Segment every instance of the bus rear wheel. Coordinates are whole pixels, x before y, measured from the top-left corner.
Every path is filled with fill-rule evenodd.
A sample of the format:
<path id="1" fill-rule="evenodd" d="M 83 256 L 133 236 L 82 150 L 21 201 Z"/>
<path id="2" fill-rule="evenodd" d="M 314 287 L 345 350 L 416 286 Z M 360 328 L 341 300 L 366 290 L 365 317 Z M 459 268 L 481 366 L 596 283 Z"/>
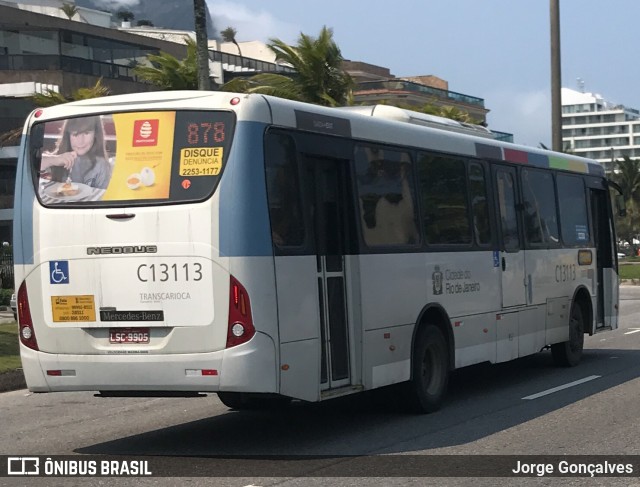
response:
<path id="1" fill-rule="evenodd" d="M 291 402 L 291 398 L 283 396 L 270 394 L 253 394 L 234 392 L 218 392 L 218 397 L 223 404 L 229 408 L 235 410 L 257 410 L 278 409 L 286 406 Z"/>
<path id="2" fill-rule="evenodd" d="M 579 304 L 574 302 L 571 309 L 569 324 L 569 340 L 561 343 L 551 345 L 552 356 L 555 363 L 560 366 L 571 367 L 577 365 L 580 361 L 582 355 L 584 344 L 584 330 L 585 326 L 582 308 Z"/>
<path id="3" fill-rule="evenodd" d="M 412 379 L 408 385 L 409 401 L 411 409 L 419 413 L 427 413 L 434 412 L 440 409 L 445 396 L 449 378 L 449 355 L 447 343 L 441 330 L 433 325 L 429 325 L 418 332 L 415 345 L 412 369 Z"/>

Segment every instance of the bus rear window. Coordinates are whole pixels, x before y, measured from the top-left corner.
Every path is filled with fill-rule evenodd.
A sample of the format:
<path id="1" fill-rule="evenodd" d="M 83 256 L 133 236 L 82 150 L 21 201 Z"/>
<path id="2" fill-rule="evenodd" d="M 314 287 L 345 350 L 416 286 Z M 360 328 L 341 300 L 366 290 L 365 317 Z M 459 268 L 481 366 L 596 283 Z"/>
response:
<path id="1" fill-rule="evenodd" d="M 200 201 L 210 197 L 214 192 L 228 156 L 235 124 L 235 117 L 232 112 L 212 111 L 156 111 L 101 114 L 42 122 L 31 127 L 30 153 L 37 195 L 45 206 L 127 206 Z"/>

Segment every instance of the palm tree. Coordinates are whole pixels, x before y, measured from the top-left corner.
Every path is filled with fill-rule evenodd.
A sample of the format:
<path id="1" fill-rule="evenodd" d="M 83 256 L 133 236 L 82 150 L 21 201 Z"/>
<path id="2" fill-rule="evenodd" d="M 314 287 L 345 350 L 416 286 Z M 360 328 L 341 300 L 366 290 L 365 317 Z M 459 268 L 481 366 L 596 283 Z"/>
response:
<path id="1" fill-rule="evenodd" d="M 616 168 L 611 176 L 612 180 L 620 186 L 623 192 L 623 195 L 626 201 L 635 200 L 636 202 L 640 202 L 640 162 L 636 160 L 632 160 L 627 156 L 623 156 L 623 160 L 616 161 Z"/>
<path id="2" fill-rule="evenodd" d="M 60 9 L 68 18 L 70 21 L 77 14 L 78 10 L 76 6 L 72 4 L 64 2 Z"/>
<path id="3" fill-rule="evenodd" d="M 147 58 L 151 65 L 140 65 L 134 68 L 134 73 L 141 79 L 167 90 L 193 90 L 198 89 L 197 42 L 186 36 L 185 41 L 187 45 L 187 56 L 183 60 L 179 60 L 175 57 L 167 53 L 162 52 L 157 55 L 148 55 Z"/>
<path id="4" fill-rule="evenodd" d="M 229 42 L 233 43 L 237 47 L 239 55 L 241 59 L 240 64 L 242 67 L 242 54 L 241 49 L 236 39 L 237 30 L 232 27 L 228 27 L 220 32 L 223 42 Z"/>
<path id="5" fill-rule="evenodd" d="M 123 22 L 129 22 L 134 19 L 134 14 L 130 11 L 125 9 L 121 9 L 116 12 L 116 18 L 117 18 Z"/>
<path id="6" fill-rule="evenodd" d="M 67 96 L 55 91 L 49 89 L 42 93 L 34 94 L 31 99 L 37 107 L 47 107 L 69 102 L 108 96 L 112 91 L 102 83 L 102 78 L 100 78 L 93 87 L 81 88 L 77 89 Z"/>
<path id="7" fill-rule="evenodd" d="M 197 68 L 198 90 L 208 90 L 212 87 L 210 86 L 209 67 L 207 25 L 205 0 L 193 0 L 194 6 L 194 15 L 197 51 Z"/>
<path id="8" fill-rule="evenodd" d="M 271 39 L 269 47 L 276 55 L 276 61 L 290 65 L 297 72 L 289 76 L 274 74 L 261 74 L 248 78 L 236 78 L 222 86 L 221 90 L 266 94 L 328 106 L 340 106 L 348 103 L 355 82 L 341 67 L 343 59 L 339 48 L 333 39 L 332 30 L 324 26 L 317 39 L 301 33 L 296 46 L 291 46 L 278 39 Z"/>
<path id="9" fill-rule="evenodd" d="M 634 242 L 638 235 L 640 228 L 640 161 L 630 159 L 628 156 L 623 156 L 623 160 L 616 161 L 615 169 L 611 175 L 611 179 L 621 187 L 627 211 L 625 217 L 620 217 L 616 216 L 616 229 L 619 237 L 630 245 L 635 256 L 637 252 L 637 247 Z"/>
<path id="10" fill-rule="evenodd" d="M 50 89 L 42 93 L 36 93 L 29 98 L 37 107 L 47 107 L 69 102 L 100 97 L 107 96 L 111 93 L 110 89 L 102 83 L 101 77 L 94 86 L 86 88 L 79 88 L 67 96 Z M 18 144 L 22 134 L 22 127 L 18 127 L 0 135 L 0 147 Z"/>

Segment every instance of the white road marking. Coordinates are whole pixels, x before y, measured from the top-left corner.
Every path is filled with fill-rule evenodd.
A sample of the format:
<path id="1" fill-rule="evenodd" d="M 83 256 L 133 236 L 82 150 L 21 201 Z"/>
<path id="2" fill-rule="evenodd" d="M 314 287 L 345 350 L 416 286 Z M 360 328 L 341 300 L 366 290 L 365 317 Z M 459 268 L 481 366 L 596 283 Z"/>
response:
<path id="1" fill-rule="evenodd" d="M 625 335 L 633 334 L 636 333 L 640 332 L 640 329 L 632 329 L 632 331 L 626 332 Z"/>
<path id="2" fill-rule="evenodd" d="M 547 395 L 587 382 L 602 377 L 598 375 L 593 375 L 576 381 L 559 386 L 550 389 L 528 396 L 521 398 L 524 400 L 532 400 Z"/>

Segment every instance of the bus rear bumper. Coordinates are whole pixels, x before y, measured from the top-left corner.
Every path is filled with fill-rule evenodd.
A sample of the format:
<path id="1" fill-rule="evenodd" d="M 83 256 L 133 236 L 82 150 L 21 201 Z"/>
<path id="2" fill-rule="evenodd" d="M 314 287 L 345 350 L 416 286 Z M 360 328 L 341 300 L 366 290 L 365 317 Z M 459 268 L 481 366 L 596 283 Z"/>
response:
<path id="1" fill-rule="evenodd" d="M 21 345 L 21 358 L 28 389 L 33 392 L 90 391 L 172 391 L 213 392 L 224 391 L 277 393 L 277 369 L 275 348 L 272 338 L 258 332 L 249 342 L 229 349 L 207 353 L 155 355 L 138 353 L 91 355 L 54 354 L 31 350 Z"/>

